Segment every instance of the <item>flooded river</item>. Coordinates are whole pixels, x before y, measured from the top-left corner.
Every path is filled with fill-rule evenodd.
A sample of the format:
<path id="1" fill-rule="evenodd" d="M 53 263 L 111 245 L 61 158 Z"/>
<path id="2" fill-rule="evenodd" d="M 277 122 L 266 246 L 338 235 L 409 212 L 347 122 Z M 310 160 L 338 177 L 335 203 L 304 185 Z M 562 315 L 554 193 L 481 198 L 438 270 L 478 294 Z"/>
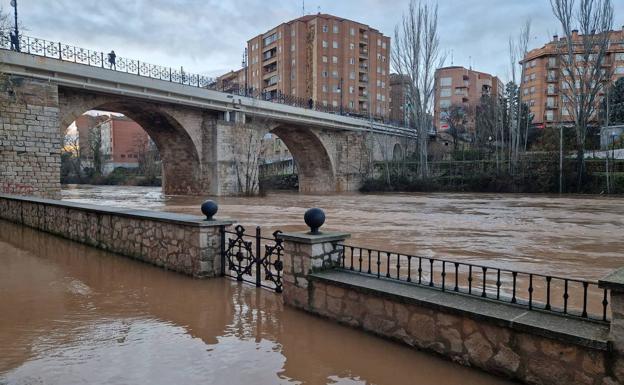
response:
<path id="1" fill-rule="evenodd" d="M 78 244 L 0 220 L 0 384 L 154 384 L 354 384 L 411 384 L 486 385 L 507 383 L 484 374 L 283 306 L 279 295 L 223 279 L 205 281 L 195 280 L 136 261 Z M 153 191 L 132 203 L 141 206 L 173 208 L 184 211 L 181 201 L 162 199 Z M 285 206 L 285 212 L 293 226 L 299 219 L 299 208 Z M 251 206 L 254 213 L 245 218 L 249 223 L 261 222 L 261 206 Z M 235 200 L 222 205 L 225 213 L 237 214 Z M 118 199 L 127 204 L 131 202 L 120 193 Z M 277 214 L 269 221 L 276 225 L 279 221 Z M 190 211 L 194 203 L 185 201 Z"/>
<path id="2" fill-rule="evenodd" d="M 589 196 L 567 196 L 475 194 L 388 194 L 372 195 L 350 194 L 327 196 L 308 196 L 295 193 L 270 193 L 267 197 L 251 198 L 214 198 L 220 205 L 218 216 L 234 218 L 247 227 L 261 226 L 267 235 L 274 229 L 289 230 L 304 230 L 303 214 L 308 207 L 321 207 L 326 211 L 327 219 L 324 229 L 352 233 L 350 244 L 378 249 L 478 263 L 537 273 L 591 279 L 598 279 L 614 269 L 624 266 L 624 239 L 621 232 L 624 227 L 624 199 Z M 196 214 L 201 215 L 199 207 L 203 199 L 198 197 L 169 197 L 162 194 L 159 188 L 95 186 L 82 186 L 63 190 L 64 199 L 80 202 Z"/>

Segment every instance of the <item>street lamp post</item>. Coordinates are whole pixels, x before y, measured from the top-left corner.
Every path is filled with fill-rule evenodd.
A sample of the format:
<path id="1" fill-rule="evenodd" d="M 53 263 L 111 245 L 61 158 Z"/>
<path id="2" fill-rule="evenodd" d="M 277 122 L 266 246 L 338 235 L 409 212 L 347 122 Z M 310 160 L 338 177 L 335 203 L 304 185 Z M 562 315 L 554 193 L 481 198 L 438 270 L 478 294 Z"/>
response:
<path id="1" fill-rule="evenodd" d="M 20 52 L 19 31 L 18 22 L 17 1 L 18 0 L 11 0 L 11 5 L 14 9 L 14 47 L 17 52 Z"/>

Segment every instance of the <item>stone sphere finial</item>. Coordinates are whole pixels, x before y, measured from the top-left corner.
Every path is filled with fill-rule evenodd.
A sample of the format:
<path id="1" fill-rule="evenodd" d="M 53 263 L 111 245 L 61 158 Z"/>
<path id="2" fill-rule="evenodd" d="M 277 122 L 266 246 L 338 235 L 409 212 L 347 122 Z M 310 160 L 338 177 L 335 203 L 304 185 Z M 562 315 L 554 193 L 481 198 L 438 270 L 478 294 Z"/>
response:
<path id="1" fill-rule="evenodd" d="M 202 212 L 206 217 L 206 221 L 211 221 L 213 220 L 213 216 L 217 213 L 218 209 L 218 207 L 217 203 L 211 200 L 206 200 L 208 201 L 203 202 L 201 206 L 201 210 Z"/>
<path id="2" fill-rule="evenodd" d="M 307 225 L 311 229 L 310 234 L 320 234 L 319 229 L 325 222 L 325 214 L 323 210 L 319 208 L 311 208 L 305 212 L 304 220 Z"/>

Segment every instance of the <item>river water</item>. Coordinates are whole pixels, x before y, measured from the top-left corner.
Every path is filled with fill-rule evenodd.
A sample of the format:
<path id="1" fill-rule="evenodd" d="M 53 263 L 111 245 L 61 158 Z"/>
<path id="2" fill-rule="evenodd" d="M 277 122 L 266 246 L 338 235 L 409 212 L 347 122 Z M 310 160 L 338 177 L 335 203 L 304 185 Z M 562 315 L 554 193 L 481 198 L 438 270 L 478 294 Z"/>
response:
<path id="1" fill-rule="evenodd" d="M 328 196 L 311 196 L 294 193 L 270 193 L 267 197 L 249 198 L 214 198 L 220 206 L 217 216 L 233 218 L 253 231 L 253 226 L 261 226 L 266 235 L 275 230 L 306 230 L 302 215 L 308 207 L 321 207 L 326 211 L 327 220 L 323 229 L 352 233 L 349 243 L 359 246 L 425 256 L 431 256 L 537 273 L 589 279 L 598 279 L 615 269 L 624 266 L 624 238 L 621 233 L 624 226 L 624 199 L 592 196 L 568 196 L 562 197 L 541 195 L 453 193 L 419 194 L 347 194 Z M 203 199 L 199 197 L 164 196 L 159 188 L 141 187 L 74 186 L 63 191 L 63 199 L 79 202 L 167 211 L 201 215 L 199 208 Z"/>
<path id="2" fill-rule="evenodd" d="M 111 385 L 134 384 L 168 385 L 173 384 L 406 384 L 475 385 L 506 384 L 502 380 L 364 333 L 283 306 L 279 295 L 224 279 L 202 281 L 195 280 L 136 261 L 78 244 L 24 227 L 0 221 L 0 384 L 107 384 Z M 144 207 L 160 207 L 163 202 L 157 193 L 143 198 Z M 299 216 L 298 209 L 291 208 L 292 223 Z M 120 191 L 119 200 L 128 202 Z"/>

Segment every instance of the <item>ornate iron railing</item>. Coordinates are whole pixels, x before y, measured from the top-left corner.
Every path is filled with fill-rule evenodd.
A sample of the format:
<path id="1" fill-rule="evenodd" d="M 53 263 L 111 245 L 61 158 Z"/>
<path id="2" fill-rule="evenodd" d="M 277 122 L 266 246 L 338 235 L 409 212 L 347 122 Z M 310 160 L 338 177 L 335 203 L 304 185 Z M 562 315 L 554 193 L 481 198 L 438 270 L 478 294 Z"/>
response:
<path id="1" fill-rule="evenodd" d="M 247 235 L 243 226 L 239 225 L 232 231 L 228 231 L 221 227 L 222 263 L 222 275 L 230 277 L 242 282 L 252 283 L 259 287 L 264 287 L 282 293 L 283 249 L 282 240 L 276 237 L 281 231 L 275 231 L 272 238 L 262 237 L 260 227 L 256 228 L 255 235 Z"/>
<path id="2" fill-rule="evenodd" d="M 602 322 L 608 322 L 610 317 L 609 290 L 599 288 L 596 281 L 545 275 L 455 261 L 410 255 L 388 251 L 376 250 L 348 245 L 339 245 L 342 249 L 340 267 L 342 269 L 383 279 L 395 280 L 440 290 L 475 296 L 486 299 L 508 303 L 523 307 L 529 310 L 538 310 Z"/>
<path id="3" fill-rule="evenodd" d="M 279 93 L 271 93 L 251 88 L 239 87 L 231 87 L 219 89 L 215 79 L 204 75 L 189 73 L 184 70 L 152 64 L 138 60 L 116 56 L 113 65 L 108 58 L 108 54 L 75 46 L 33 37 L 20 35 L 19 52 L 40 56 L 126 73 L 179 84 L 209 89 L 217 91 L 255 99 L 328 113 L 337 114 L 393 126 L 403 135 L 414 135 L 413 130 L 409 130 L 402 122 L 395 122 L 383 116 L 364 113 L 348 108 L 322 104 L 317 101 Z M 0 33 L 0 49 L 9 50 L 15 50 L 8 35 Z"/>

